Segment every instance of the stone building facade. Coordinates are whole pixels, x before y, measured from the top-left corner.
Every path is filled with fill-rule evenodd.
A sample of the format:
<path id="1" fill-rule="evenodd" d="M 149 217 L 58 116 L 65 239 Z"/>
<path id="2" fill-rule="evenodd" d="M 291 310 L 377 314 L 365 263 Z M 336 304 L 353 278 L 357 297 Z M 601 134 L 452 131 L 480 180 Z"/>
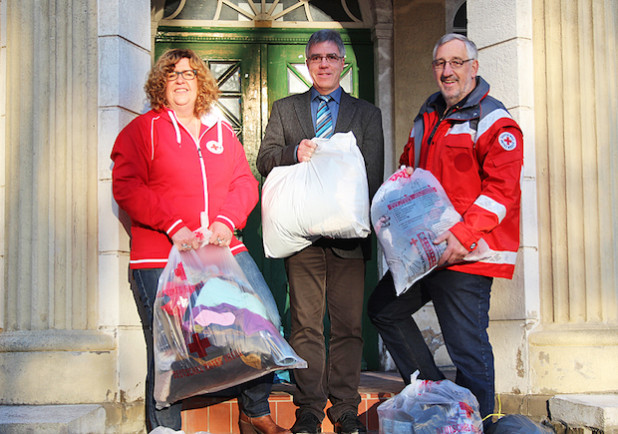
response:
<path id="1" fill-rule="evenodd" d="M 129 286 L 127 221 L 112 199 L 109 154 L 118 131 L 145 108 L 143 85 L 153 57 L 155 32 L 164 14 L 164 2 L 157 0 L 0 0 L 0 161 L 0 317 L 0 405 L 76 405 L 108 430 L 129 432 L 141 429 L 145 351 L 140 323 Z M 492 85 L 492 95 L 502 100 L 523 128 L 525 140 L 525 161 L 522 182 L 522 239 L 515 279 L 495 282 L 492 297 L 490 336 L 496 356 L 497 391 L 514 410 L 526 413 L 528 403 L 567 393 L 605 393 L 618 391 L 618 261 L 618 103 L 617 68 L 618 4 L 617 0 L 467 0 L 467 35 L 479 45 L 480 74 Z M 382 109 L 385 132 L 386 174 L 394 170 L 414 117 L 424 99 L 435 90 L 430 68 L 432 44 L 445 32 L 451 30 L 463 0 L 363 0 L 359 3 L 372 34 L 374 49 L 375 103 Z M 429 308 L 419 315 L 426 319 L 428 336 L 439 335 Z M 436 354 L 443 365 L 449 362 L 438 336 Z"/>

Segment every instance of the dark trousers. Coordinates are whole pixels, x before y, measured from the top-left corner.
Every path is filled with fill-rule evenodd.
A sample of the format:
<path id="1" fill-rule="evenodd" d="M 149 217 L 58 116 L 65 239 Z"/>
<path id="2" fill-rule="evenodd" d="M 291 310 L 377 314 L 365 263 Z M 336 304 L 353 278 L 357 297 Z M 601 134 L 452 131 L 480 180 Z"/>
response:
<path id="1" fill-rule="evenodd" d="M 412 315 L 429 301 L 433 301 L 434 306 L 448 352 L 457 370 L 456 383 L 470 390 L 478 400 L 482 417 L 492 413 L 494 408 L 494 361 L 492 349 L 486 332 L 489 322 L 489 307 L 492 278 L 447 270 L 437 270 L 422 279 L 410 289 L 398 297 L 395 291 L 390 271 L 382 278 L 369 299 L 368 312 L 371 321 L 375 325 L 406 384 L 410 384 L 410 377 L 416 370 L 420 370 L 419 379 L 440 380 L 444 377 L 436 365 L 432 355 Z"/>
<path id="2" fill-rule="evenodd" d="M 159 426 L 180 430 L 182 423 L 181 417 L 182 401 L 177 402 L 161 410 L 156 409 L 154 395 L 154 373 L 153 332 L 152 328 L 153 320 L 153 311 L 159 277 L 164 269 L 137 269 L 132 272 L 135 280 L 134 293 L 144 332 L 147 348 L 147 360 L 148 366 L 147 370 L 145 403 L 146 411 L 146 423 L 149 431 Z M 270 413 L 268 398 L 271 390 L 274 373 L 269 373 L 264 376 L 240 385 L 235 388 L 229 389 L 229 393 L 237 395 L 240 408 L 248 417 L 259 417 Z M 226 392 L 222 391 L 221 396 Z"/>
<path id="3" fill-rule="evenodd" d="M 327 400 L 331 400 L 332 406 L 327 413 L 332 422 L 337 421 L 344 412 L 352 411 L 356 414 L 360 403 L 359 386 L 363 342 L 362 337 L 362 322 L 365 263 L 363 259 L 339 258 L 331 248 L 312 245 L 285 260 L 290 290 L 291 331 L 290 344 L 299 356 L 307 361 L 309 367 L 293 371 L 297 389 L 294 395 L 294 402 L 298 407 L 297 416 L 308 410 L 322 421 Z M 330 335 L 327 356 L 326 351 L 323 319 L 327 308 L 330 321 Z"/>

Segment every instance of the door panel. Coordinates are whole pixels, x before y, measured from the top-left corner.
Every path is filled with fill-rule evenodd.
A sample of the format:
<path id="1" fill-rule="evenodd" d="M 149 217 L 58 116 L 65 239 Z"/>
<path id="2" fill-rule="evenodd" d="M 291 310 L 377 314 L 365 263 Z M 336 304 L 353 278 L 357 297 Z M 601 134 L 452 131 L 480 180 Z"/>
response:
<path id="1" fill-rule="evenodd" d="M 272 37 L 259 31 L 254 38 L 243 34 L 240 43 L 236 34 L 231 34 L 229 39 L 211 36 L 202 41 L 177 39 L 157 41 L 155 52 L 157 57 L 169 48 L 191 48 L 205 60 L 217 80 L 222 92 L 217 106 L 233 126 L 245 150 L 251 169 L 261 185 L 264 180 L 255 168 L 255 162 L 272 103 L 276 100 L 295 93 L 301 93 L 309 89 L 311 82 L 305 63 L 304 52 L 305 44 L 312 31 L 307 30 L 293 38 L 277 34 Z M 261 208 L 259 203 L 248 219 L 247 225 L 240 235 L 267 281 L 279 308 L 285 328 L 285 335 L 289 338 L 289 300 L 287 294 L 287 283 L 283 260 L 267 259 L 264 255 L 261 234 Z M 346 44 L 346 65 L 342 74 L 341 84 L 345 91 L 354 96 L 373 101 L 373 52 L 369 36 L 350 38 L 361 42 Z M 364 355 L 363 369 L 379 369 L 377 333 L 364 314 L 363 321 Z M 377 282 L 377 260 L 368 262 L 365 290 L 365 301 Z M 377 250 L 374 236 L 374 252 Z"/>

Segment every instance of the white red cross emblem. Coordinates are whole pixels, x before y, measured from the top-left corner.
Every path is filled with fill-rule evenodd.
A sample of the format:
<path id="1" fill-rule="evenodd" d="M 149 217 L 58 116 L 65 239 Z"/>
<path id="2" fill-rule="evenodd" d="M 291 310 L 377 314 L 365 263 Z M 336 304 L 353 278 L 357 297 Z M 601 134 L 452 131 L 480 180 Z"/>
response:
<path id="1" fill-rule="evenodd" d="M 510 151 L 516 148 L 517 143 L 515 137 L 512 133 L 506 132 L 502 132 L 504 133 L 501 133 L 498 139 L 500 144 L 506 151 Z"/>
<path id="2" fill-rule="evenodd" d="M 223 145 L 217 141 L 213 140 L 207 142 L 206 146 L 209 151 L 214 154 L 221 154 L 223 151 Z"/>

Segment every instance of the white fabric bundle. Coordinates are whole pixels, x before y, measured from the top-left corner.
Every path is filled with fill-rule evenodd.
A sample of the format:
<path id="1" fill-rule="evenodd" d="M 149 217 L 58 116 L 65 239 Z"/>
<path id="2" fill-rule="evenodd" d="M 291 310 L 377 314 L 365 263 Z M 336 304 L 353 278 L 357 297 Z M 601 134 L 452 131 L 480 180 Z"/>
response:
<path id="1" fill-rule="evenodd" d="M 368 184 L 364 160 L 352 132 L 335 134 L 329 139 L 313 139 L 318 145 L 310 161 L 288 166 L 280 166 L 273 169 L 265 181 L 262 191 L 262 218 L 264 250 L 268 258 L 283 258 L 301 250 L 322 236 L 333 238 L 363 238 L 368 236 L 370 232 Z"/>

